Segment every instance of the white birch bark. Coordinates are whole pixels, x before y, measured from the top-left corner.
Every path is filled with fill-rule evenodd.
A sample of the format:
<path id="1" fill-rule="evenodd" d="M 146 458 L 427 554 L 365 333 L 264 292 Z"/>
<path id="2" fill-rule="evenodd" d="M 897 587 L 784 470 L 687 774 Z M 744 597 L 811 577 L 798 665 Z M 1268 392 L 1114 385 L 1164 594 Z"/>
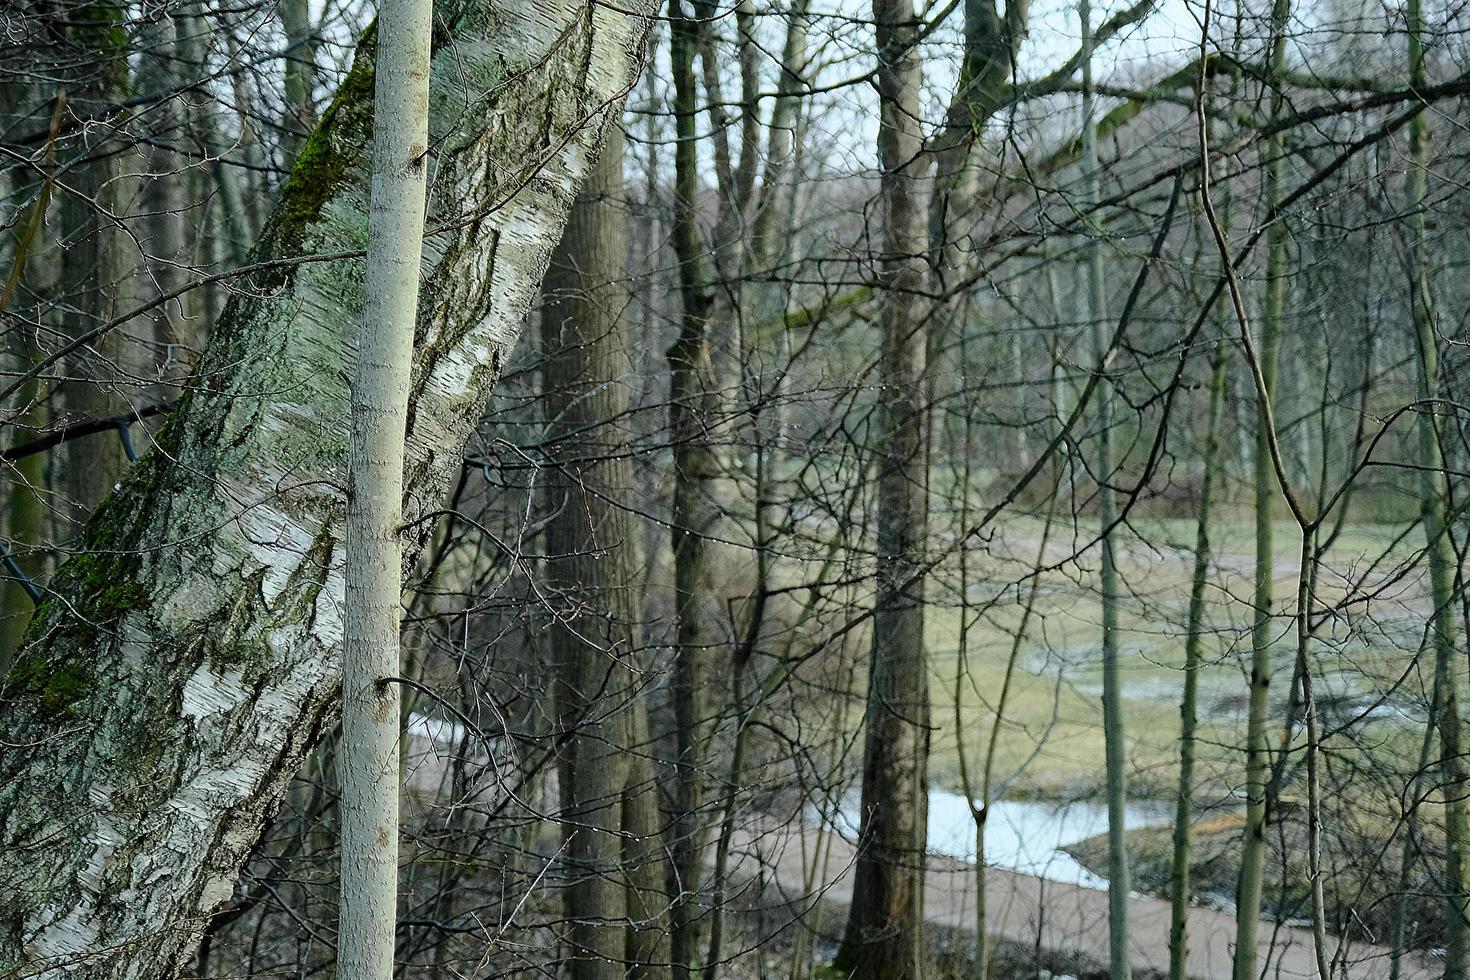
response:
<path id="1" fill-rule="evenodd" d="M 3 687 L 0 735 L 0 975 L 125 978 L 169 976 L 193 947 L 211 912 L 230 896 L 237 872 L 302 758 L 330 724 L 338 703 L 344 621 L 342 560 L 352 343 L 364 303 L 360 257 L 261 269 L 239 282 L 184 403 L 160 434 L 157 447 L 96 512 L 86 534 L 88 550 L 62 568 Z M 638 70 L 648 5 L 452 0 L 438 4 L 430 102 L 431 198 L 410 390 L 404 474 L 405 523 L 421 535 L 460 464 L 463 445 L 517 333 L 609 112 L 615 112 Z M 359 253 L 366 240 L 373 48 L 370 38 L 301 158 L 251 256 L 257 263 L 307 254 Z"/>
<path id="2" fill-rule="evenodd" d="M 399 647 L 402 553 L 401 540 L 404 451 L 424 228 L 432 0 L 385 0 L 380 4 L 378 52 L 373 121 L 374 142 L 366 271 L 366 303 L 358 337 L 358 358 L 352 387 L 345 573 L 346 596 L 342 710 L 339 971 L 356 980 L 390 980 L 393 973 L 397 888 L 399 789 Z"/>

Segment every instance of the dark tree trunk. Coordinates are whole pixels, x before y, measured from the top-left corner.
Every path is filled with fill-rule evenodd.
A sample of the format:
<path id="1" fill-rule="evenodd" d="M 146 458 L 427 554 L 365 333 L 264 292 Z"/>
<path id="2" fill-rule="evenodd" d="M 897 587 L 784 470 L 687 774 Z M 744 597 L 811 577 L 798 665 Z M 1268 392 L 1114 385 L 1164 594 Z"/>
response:
<path id="1" fill-rule="evenodd" d="M 880 223 L 885 235 L 882 247 L 883 331 L 877 428 L 872 442 L 878 454 L 877 577 L 868 686 L 859 850 L 853 899 L 837 966 L 860 978 L 916 978 L 924 973 L 923 890 L 927 824 L 927 766 L 930 710 L 924 640 L 923 556 L 927 517 L 927 483 L 924 462 L 924 320 L 920 306 L 925 274 L 926 233 L 920 104 L 921 68 L 917 47 L 919 24 L 908 0 L 874 0 L 879 57 L 877 80 L 882 109 L 877 147 L 882 170 Z"/>

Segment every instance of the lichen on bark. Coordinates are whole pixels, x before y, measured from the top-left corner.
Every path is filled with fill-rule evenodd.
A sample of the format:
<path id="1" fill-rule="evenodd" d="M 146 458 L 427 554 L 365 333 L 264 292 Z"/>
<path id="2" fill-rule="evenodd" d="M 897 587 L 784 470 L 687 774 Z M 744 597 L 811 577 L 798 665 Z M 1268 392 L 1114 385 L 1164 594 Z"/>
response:
<path id="1" fill-rule="evenodd" d="M 288 263 L 293 257 L 350 253 L 361 247 L 366 224 L 372 44 L 369 37 L 332 108 L 324 115 L 252 257 L 282 263 L 239 280 L 179 409 L 153 451 L 95 516 L 84 551 L 60 570 L 0 698 L 0 887 L 8 913 L 0 924 L 0 975 L 124 978 L 170 976 L 192 949 L 211 912 L 230 894 L 238 871 L 295 769 L 334 714 L 340 677 L 342 520 L 348 395 L 362 278 L 360 258 Z M 436 137 L 405 475 L 405 521 L 436 508 L 533 295 L 604 124 L 634 80 L 647 24 L 645 4 L 615 8 L 561 0 L 538 5 L 452 2 L 439 5 L 430 125 Z"/>

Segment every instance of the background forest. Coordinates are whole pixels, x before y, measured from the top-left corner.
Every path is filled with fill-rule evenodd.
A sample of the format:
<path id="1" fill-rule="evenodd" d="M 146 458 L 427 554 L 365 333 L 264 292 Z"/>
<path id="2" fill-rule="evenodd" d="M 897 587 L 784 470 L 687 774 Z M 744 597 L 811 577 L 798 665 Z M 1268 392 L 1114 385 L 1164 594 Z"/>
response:
<path id="1" fill-rule="evenodd" d="M 419 118 L 382 94 L 402 28 L 363 0 L 17 0 L 0 11 L 0 977 L 866 978 L 1470 977 L 1470 760 L 1460 734 L 1467 677 L 1470 237 L 1470 13 L 1437 0 L 840 0 L 437 0 L 424 132 L 401 174 L 374 162 L 387 125 Z M 344 643 L 356 628 L 347 526 L 362 503 L 355 430 L 377 416 L 354 381 L 368 361 L 398 368 L 408 416 L 388 488 L 402 664 L 379 672 L 399 825 L 391 962 L 350 967 L 338 913 L 356 805 L 340 718 Z M 414 174 L 428 200 L 406 208 L 412 357 L 382 355 L 357 333 L 382 318 L 380 193 Z"/>

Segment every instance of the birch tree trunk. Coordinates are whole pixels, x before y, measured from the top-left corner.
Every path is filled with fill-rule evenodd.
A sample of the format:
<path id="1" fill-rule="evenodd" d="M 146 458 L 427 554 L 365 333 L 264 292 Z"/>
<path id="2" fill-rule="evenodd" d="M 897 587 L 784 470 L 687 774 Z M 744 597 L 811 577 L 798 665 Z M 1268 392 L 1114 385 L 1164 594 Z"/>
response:
<path id="1" fill-rule="evenodd" d="M 223 899 L 291 776 L 338 710 L 343 629 L 343 531 L 353 339 L 361 314 L 375 46 L 369 38 L 289 179 L 197 372 L 197 384 L 159 435 L 159 449 L 136 465 L 87 526 L 86 551 L 60 569 L 5 685 L 0 740 L 0 886 L 8 912 L 0 926 L 0 973 L 91 978 L 163 977 L 174 973 Z M 534 5 L 454 0 L 437 5 L 430 107 L 433 185 L 410 389 L 404 472 L 406 562 L 412 560 L 450 480 L 460 472 L 463 446 L 516 335 L 607 117 L 616 111 L 638 71 L 648 6 L 593 6 L 570 0 Z"/>
<path id="2" fill-rule="evenodd" d="M 927 824 L 927 778 L 929 699 L 923 632 L 924 619 L 922 565 L 927 515 L 927 483 L 924 470 L 924 323 L 919 295 L 924 286 L 926 234 L 920 100 L 922 77 L 918 46 L 919 23 L 910 0 L 873 0 L 878 57 L 876 77 L 880 101 L 878 148 L 881 176 L 879 227 L 884 228 L 881 271 L 883 302 L 878 420 L 873 443 L 878 454 L 877 577 L 870 659 L 858 853 L 853 897 L 837 967 L 860 978 L 915 978 L 924 973 L 923 890 Z"/>
<path id="3" fill-rule="evenodd" d="M 338 760 L 341 785 L 339 969 L 344 976 L 364 980 L 389 980 L 393 973 L 398 878 L 400 686 L 400 599 L 403 564 L 401 540 L 404 451 L 423 240 L 426 188 L 432 0 L 385 0 L 379 6 L 379 40 L 373 114 L 374 143 L 369 208 L 365 305 L 357 339 L 358 356 L 351 391 L 351 429 L 347 503 L 341 747 Z"/>

